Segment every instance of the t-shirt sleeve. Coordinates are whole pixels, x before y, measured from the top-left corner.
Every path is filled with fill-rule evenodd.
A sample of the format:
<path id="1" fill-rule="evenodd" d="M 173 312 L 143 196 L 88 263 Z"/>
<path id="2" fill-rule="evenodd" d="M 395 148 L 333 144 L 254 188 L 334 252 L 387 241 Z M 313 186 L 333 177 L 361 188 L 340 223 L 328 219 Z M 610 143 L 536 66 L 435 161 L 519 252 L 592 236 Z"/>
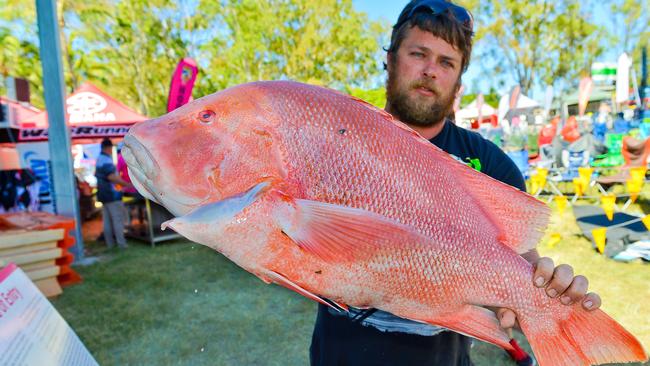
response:
<path id="1" fill-rule="evenodd" d="M 486 174 L 504 183 L 512 186 L 524 192 L 526 192 L 525 180 L 521 172 L 514 162 L 500 149 L 492 143 L 488 142 L 486 147 L 489 151 L 488 156 L 489 156 Z"/>
<path id="2" fill-rule="evenodd" d="M 96 166 L 96 175 L 99 177 L 107 179 L 107 177 L 111 174 L 115 173 L 116 171 L 115 165 L 109 162 Z"/>

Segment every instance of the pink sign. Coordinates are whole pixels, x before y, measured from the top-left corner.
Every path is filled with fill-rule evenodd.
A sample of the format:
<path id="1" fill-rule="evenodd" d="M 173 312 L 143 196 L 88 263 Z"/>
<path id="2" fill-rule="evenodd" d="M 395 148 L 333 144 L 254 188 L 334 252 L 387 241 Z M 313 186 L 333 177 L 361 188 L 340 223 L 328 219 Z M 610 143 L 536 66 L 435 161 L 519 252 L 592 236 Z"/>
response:
<path id="1" fill-rule="evenodd" d="M 179 63 L 172 77 L 168 101 L 167 111 L 170 112 L 180 107 L 188 102 L 191 97 L 194 84 L 198 71 L 196 63 L 192 58 L 183 58 Z"/>

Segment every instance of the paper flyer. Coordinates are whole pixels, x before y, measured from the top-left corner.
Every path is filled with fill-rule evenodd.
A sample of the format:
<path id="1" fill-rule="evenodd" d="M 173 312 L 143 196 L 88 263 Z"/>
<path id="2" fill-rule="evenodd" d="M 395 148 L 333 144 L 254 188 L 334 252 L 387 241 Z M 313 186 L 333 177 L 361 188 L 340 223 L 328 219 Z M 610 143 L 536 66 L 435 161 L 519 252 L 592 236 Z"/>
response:
<path id="1" fill-rule="evenodd" d="M 10 366 L 43 366 L 74 365 L 82 366 L 98 364 L 68 324 L 22 270 L 14 264 L 10 264 L 0 271 L 0 365 Z"/>

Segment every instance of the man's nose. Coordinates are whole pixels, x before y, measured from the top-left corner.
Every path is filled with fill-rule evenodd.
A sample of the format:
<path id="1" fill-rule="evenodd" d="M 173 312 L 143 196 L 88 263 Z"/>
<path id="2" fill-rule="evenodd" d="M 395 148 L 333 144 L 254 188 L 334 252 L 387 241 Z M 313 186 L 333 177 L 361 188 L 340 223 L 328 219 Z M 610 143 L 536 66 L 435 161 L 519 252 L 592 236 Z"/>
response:
<path id="1" fill-rule="evenodd" d="M 426 78 L 436 79 L 437 78 L 438 70 L 437 65 L 434 64 L 436 63 L 430 63 L 424 68 L 423 72 L 423 76 Z"/>

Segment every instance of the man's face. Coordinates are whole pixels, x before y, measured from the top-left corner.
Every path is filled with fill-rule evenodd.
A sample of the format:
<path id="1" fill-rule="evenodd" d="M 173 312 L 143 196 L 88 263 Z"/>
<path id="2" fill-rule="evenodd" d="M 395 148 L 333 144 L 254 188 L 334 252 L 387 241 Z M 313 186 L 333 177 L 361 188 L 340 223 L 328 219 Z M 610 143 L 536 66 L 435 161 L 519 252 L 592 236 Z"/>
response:
<path id="1" fill-rule="evenodd" d="M 452 109 L 455 95 L 460 85 L 462 54 L 450 44 L 428 32 L 422 30 L 416 26 L 408 31 L 397 52 L 388 54 L 388 60 L 387 101 L 390 108 L 390 112 L 403 122 L 413 125 L 425 127 L 442 122 L 450 113 Z"/>

